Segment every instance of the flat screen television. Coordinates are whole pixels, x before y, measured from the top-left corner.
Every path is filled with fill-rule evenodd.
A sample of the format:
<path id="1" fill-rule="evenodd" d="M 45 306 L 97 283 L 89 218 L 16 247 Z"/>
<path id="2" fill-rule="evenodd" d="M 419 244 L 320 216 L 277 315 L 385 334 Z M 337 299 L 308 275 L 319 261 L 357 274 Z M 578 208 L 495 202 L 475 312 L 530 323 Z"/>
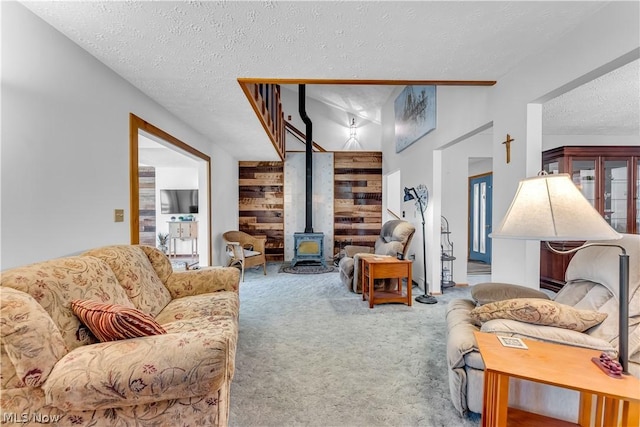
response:
<path id="1" fill-rule="evenodd" d="M 160 198 L 161 214 L 189 214 L 198 213 L 198 189 L 160 189 Z"/>

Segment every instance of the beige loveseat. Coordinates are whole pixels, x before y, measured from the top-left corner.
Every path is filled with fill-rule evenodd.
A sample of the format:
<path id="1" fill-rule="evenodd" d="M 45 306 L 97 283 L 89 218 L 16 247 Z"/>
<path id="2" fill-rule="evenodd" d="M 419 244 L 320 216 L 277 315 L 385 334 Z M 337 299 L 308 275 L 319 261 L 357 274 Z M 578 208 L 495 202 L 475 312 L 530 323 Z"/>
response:
<path id="1" fill-rule="evenodd" d="M 359 261 L 361 254 L 371 254 L 395 256 L 400 252 L 405 259 L 416 228 L 409 222 L 401 220 L 392 220 L 386 222 L 383 226 L 376 240 L 373 248 L 367 246 L 349 245 L 344 247 L 345 255 L 339 262 L 339 272 L 341 281 L 350 291 L 354 292 L 361 293 L 361 280 L 359 274 Z"/>
<path id="2" fill-rule="evenodd" d="M 82 255 L 50 260 L 2 272 L 0 284 L 1 396 L 2 422 L 28 419 L 28 424 L 37 425 L 58 420 L 58 425 L 91 426 L 184 426 L 224 426 L 228 424 L 230 383 L 233 377 L 237 335 L 239 270 L 232 268 L 211 268 L 174 272 L 167 257 L 154 247 L 121 245 L 94 249 Z M 69 307 L 72 300 L 87 300 L 130 307 L 152 316 L 167 333 L 99 343 Z"/>
<path id="3" fill-rule="evenodd" d="M 569 263 L 565 276 L 567 283 L 555 297 L 553 302 L 591 313 L 607 313 L 606 318 L 599 324 L 581 332 L 560 327 L 543 325 L 502 318 L 495 318 L 481 323 L 481 328 L 474 323 L 476 301 L 464 299 L 451 300 L 447 308 L 447 357 L 450 393 L 453 404 L 461 414 L 470 412 L 482 413 L 484 365 L 472 332 L 479 330 L 504 336 L 513 336 L 593 349 L 616 356 L 618 344 L 618 305 L 619 283 L 618 265 L 620 248 L 591 247 L 577 252 Z M 522 381 L 512 380 L 510 388 L 510 406 L 575 422 L 577 418 L 578 392 Z M 624 246 L 630 258 L 629 311 L 629 371 L 637 378 L 640 374 L 640 235 L 624 235 L 622 239 L 608 242 Z M 543 316 L 531 310 L 523 314 L 535 321 Z M 477 298 L 480 304 L 489 302 L 491 297 L 483 301 Z M 567 361 L 558 360 L 553 363 L 563 364 Z M 508 287 L 503 293 L 511 291 Z"/>

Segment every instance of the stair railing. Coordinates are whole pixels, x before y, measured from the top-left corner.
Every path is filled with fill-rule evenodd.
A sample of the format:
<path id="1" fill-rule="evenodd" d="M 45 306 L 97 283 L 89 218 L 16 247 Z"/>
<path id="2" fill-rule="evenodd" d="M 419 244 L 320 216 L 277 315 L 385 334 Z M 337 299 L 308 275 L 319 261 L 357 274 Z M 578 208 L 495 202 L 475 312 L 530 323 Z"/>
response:
<path id="1" fill-rule="evenodd" d="M 281 160 L 285 159 L 285 127 L 284 115 L 280 95 L 280 85 L 274 84 L 265 84 L 245 82 L 240 82 L 240 86 L 247 97 L 264 129 L 269 137 Z"/>

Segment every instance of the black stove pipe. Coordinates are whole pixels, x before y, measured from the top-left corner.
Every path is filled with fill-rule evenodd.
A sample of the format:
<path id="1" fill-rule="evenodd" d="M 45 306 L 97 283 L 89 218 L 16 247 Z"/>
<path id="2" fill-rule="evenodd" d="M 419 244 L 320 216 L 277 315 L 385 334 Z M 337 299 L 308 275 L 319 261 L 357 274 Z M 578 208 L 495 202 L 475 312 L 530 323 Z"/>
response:
<path id="1" fill-rule="evenodd" d="M 312 201 L 312 179 L 313 175 L 312 152 L 312 123 L 306 112 L 306 106 L 305 102 L 306 94 L 306 86 L 303 84 L 299 84 L 299 114 L 306 126 L 305 132 L 306 136 L 306 172 L 305 195 L 305 200 L 306 204 L 305 211 L 305 233 L 313 233 L 312 220 L 312 214 L 313 210 Z"/>

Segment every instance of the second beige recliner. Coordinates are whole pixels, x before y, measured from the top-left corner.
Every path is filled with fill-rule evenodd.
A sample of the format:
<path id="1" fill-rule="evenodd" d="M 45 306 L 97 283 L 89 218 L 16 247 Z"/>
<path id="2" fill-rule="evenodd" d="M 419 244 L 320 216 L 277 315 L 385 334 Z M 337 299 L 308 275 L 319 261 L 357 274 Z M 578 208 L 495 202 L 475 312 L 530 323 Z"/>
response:
<path id="1" fill-rule="evenodd" d="M 410 243 L 415 232 L 415 227 L 409 222 L 402 220 L 392 220 L 385 223 L 382 228 L 380 234 L 376 240 L 374 248 L 363 246 L 348 245 L 344 247 L 345 255 L 340 261 L 339 266 L 340 278 L 343 284 L 352 292 L 361 293 L 361 285 L 358 268 L 359 254 L 373 253 L 380 255 L 388 255 L 395 256 L 399 253 L 402 253 L 403 258 L 406 258 Z"/>

